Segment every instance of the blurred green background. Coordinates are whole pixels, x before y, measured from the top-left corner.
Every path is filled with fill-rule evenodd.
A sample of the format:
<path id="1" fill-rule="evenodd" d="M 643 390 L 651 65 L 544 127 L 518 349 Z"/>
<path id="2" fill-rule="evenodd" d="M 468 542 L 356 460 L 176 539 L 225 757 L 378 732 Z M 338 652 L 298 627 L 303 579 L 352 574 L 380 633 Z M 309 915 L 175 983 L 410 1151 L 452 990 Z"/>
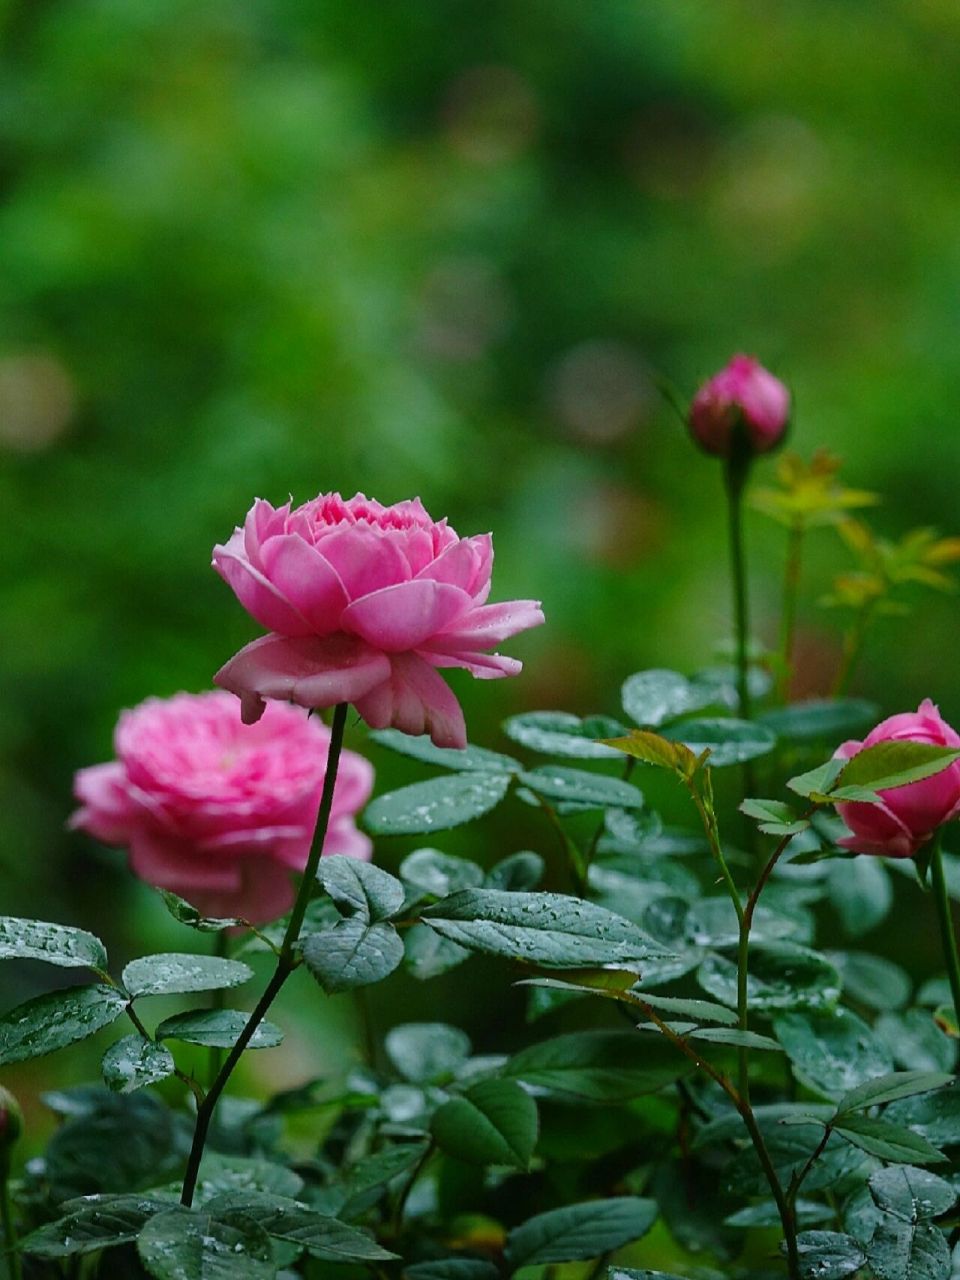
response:
<path id="1" fill-rule="evenodd" d="M 0 909 L 99 929 L 119 962 L 150 948 L 194 945 L 112 854 L 64 831 L 74 769 L 109 757 L 116 713 L 148 695 L 206 688 L 215 669 L 258 630 L 209 566 L 211 547 L 241 521 L 254 496 L 301 501 L 329 488 L 394 501 L 417 493 L 461 532 L 496 531 L 495 598 L 542 597 L 549 625 L 506 646 L 527 663 L 519 680 L 479 684 L 453 674 L 474 741 L 497 747 L 502 716 L 527 707 L 616 712 L 619 681 L 643 665 L 702 666 L 730 628 L 718 467 L 693 449 L 655 387 L 664 375 L 686 396 L 736 350 L 752 351 L 792 385 L 797 405 L 793 445 L 807 456 L 821 443 L 845 456 L 848 482 L 885 493 L 876 524 L 891 536 L 923 523 L 957 533 L 960 290 L 960 13 L 954 0 L 250 0 L 238 5 L 178 0 L 8 0 L 0 5 L 0 683 Z M 890 621 L 874 637 L 855 686 L 895 711 L 932 694 L 950 719 L 960 718 L 955 598 L 926 600 L 918 623 Z M 829 531 L 810 541 L 798 689 L 824 692 L 837 664 L 838 630 L 815 603 L 846 554 Z M 458 1016 L 494 1042 L 502 1018 L 476 972 L 421 987 L 398 976 L 380 1016 Z M 294 1079 L 353 1050 L 318 1028 L 354 1015 L 302 986 L 293 1001 L 309 1009 L 292 1055 L 258 1067 Z M 750 516 L 756 633 L 774 640 L 783 531 Z M 442 843 L 489 859 L 545 840 L 538 825 L 514 806 Z M 0 977 L 6 1005 L 50 985 L 50 973 L 8 968 Z M 63 1076 L 63 1056 L 9 1075 L 21 1093 Z M 416 776 L 411 766 L 374 751 L 383 790 Z"/>

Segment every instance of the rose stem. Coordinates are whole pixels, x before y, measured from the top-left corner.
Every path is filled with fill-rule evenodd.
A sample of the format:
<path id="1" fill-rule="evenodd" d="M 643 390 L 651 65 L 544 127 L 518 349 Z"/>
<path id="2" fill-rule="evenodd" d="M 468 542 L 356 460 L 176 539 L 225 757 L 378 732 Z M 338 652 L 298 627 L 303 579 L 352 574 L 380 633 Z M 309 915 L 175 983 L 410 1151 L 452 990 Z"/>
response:
<path id="1" fill-rule="evenodd" d="M 954 1018 L 960 1018 L 960 965 L 950 902 L 948 895 L 942 857 L 942 833 L 939 829 L 934 837 L 931 865 L 933 895 L 937 906 L 943 951 L 946 962 L 954 1006 Z"/>
<path id="2" fill-rule="evenodd" d="M 185 1174 L 181 1199 L 183 1205 L 189 1207 L 192 1203 L 207 1135 L 215 1107 L 233 1071 L 257 1029 L 286 980 L 299 963 L 294 954 L 316 876 L 329 822 L 347 712 L 348 704 L 340 702 L 334 710 L 324 783 L 313 841 L 298 893 L 278 956 L 276 968 L 264 992 L 198 1109 L 194 1136 Z"/>

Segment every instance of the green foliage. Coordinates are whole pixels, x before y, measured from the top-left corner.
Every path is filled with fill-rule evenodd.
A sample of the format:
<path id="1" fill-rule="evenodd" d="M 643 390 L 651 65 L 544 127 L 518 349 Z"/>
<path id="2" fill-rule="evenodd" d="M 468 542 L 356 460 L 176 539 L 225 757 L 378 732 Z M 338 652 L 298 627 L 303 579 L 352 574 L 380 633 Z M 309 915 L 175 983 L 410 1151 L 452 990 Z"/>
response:
<path id="1" fill-rule="evenodd" d="M 148 956 L 130 962 L 123 970 L 122 981 L 130 996 L 136 998 L 151 995 L 162 995 L 224 989 L 244 984 L 254 975 L 247 964 L 219 957 L 171 953 Z"/>
<path id="2" fill-rule="evenodd" d="M 174 1057 L 166 1047 L 137 1033 L 123 1037 L 109 1048 L 104 1056 L 101 1066 L 103 1078 L 108 1087 L 120 1093 L 128 1093 L 160 1081 L 173 1074 L 175 1067 Z"/>
<path id="3" fill-rule="evenodd" d="M 485 1080 L 444 1103 L 434 1114 L 430 1130 L 439 1147 L 460 1160 L 479 1165 L 506 1165 L 521 1169 L 528 1168 L 535 1148 L 538 1134 L 537 1105 L 520 1086 L 511 1080 Z"/>
<path id="4" fill-rule="evenodd" d="M 210 1010 L 197 1009 L 174 1015 L 162 1021 L 157 1028 L 156 1035 L 158 1040 L 171 1039 L 214 1048 L 233 1048 L 247 1022 L 247 1016 L 237 1010 L 223 1009 Z M 279 1028 L 268 1022 L 262 1022 L 254 1033 L 248 1044 L 251 1049 L 276 1047 L 282 1042 L 283 1034 Z"/>
<path id="5" fill-rule="evenodd" d="M 379 797 L 368 806 L 364 819 L 368 830 L 375 835 L 400 835 L 423 834 L 445 830 L 477 819 L 498 805 L 507 792 L 512 777 L 508 772 L 499 770 L 480 771 L 474 770 L 431 779 Z"/>
<path id="6" fill-rule="evenodd" d="M 512 1270 L 530 1266 L 587 1259 L 612 1251 L 646 1234 L 659 1214 L 655 1201 L 633 1197 L 621 1197 L 574 1205 L 540 1214 L 514 1229 L 508 1236 L 506 1258 Z"/>
<path id="7" fill-rule="evenodd" d="M 107 952 L 102 942 L 93 935 L 79 929 L 36 921 L 0 916 L 0 959 L 34 959 L 64 967 L 83 967 L 104 971 L 107 966 Z"/>
<path id="8" fill-rule="evenodd" d="M 0 1017 L 0 1065 L 42 1056 L 91 1036 L 117 1019 L 126 1008 L 126 997 L 118 989 L 102 984 L 95 984 L 40 995 Z"/>

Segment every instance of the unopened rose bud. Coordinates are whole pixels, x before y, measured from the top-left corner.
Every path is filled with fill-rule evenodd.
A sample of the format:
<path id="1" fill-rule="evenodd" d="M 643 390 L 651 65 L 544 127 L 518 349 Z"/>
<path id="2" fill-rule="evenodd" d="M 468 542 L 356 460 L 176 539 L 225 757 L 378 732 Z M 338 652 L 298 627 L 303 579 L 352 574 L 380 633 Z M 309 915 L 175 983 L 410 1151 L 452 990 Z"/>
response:
<path id="1" fill-rule="evenodd" d="M 753 358 L 739 353 L 719 372 L 700 387 L 692 402 L 689 415 L 690 430 L 698 444 L 709 454 L 730 458 L 738 444 L 747 455 L 767 452 L 775 448 L 785 436 L 789 422 L 790 394 L 786 386 Z"/>
<path id="2" fill-rule="evenodd" d="M 0 1153 L 5 1152 L 16 1143 L 21 1134 L 23 1125 L 22 1114 L 18 1101 L 9 1091 L 0 1086 Z"/>

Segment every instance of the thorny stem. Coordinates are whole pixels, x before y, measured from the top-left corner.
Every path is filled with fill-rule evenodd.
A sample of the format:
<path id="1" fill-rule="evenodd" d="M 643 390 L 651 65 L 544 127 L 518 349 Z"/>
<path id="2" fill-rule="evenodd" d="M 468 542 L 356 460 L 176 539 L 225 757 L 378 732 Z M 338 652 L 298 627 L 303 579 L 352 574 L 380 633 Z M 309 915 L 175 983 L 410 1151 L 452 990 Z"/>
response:
<path id="1" fill-rule="evenodd" d="M 941 940 L 948 973 L 956 1018 L 960 1018 L 960 965 L 950 902 L 947 890 L 942 855 L 942 833 L 939 829 L 934 837 L 931 871 L 933 894 L 937 909 L 941 935 Z"/>
<path id="2" fill-rule="evenodd" d="M 781 623 L 778 692 L 782 701 L 788 701 L 793 672 L 793 655 L 801 566 L 803 540 L 806 529 L 804 523 L 798 520 L 791 524 L 789 531 L 781 610 Z"/>
<path id="3" fill-rule="evenodd" d="M 196 1187 L 200 1165 L 209 1128 L 216 1105 L 235 1067 L 284 983 L 300 962 L 294 954 L 314 883 L 329 823 L 347 713 L 347 703 L 339 703 L 334 710 L 324 783 L 313 841 L 298 893 L 278 956 L 276 969 L 265 990 L 198 1109 L 194 1138 L 185 1173 L 181 1202 L 186 1208 L 191 1206 Z"/>

